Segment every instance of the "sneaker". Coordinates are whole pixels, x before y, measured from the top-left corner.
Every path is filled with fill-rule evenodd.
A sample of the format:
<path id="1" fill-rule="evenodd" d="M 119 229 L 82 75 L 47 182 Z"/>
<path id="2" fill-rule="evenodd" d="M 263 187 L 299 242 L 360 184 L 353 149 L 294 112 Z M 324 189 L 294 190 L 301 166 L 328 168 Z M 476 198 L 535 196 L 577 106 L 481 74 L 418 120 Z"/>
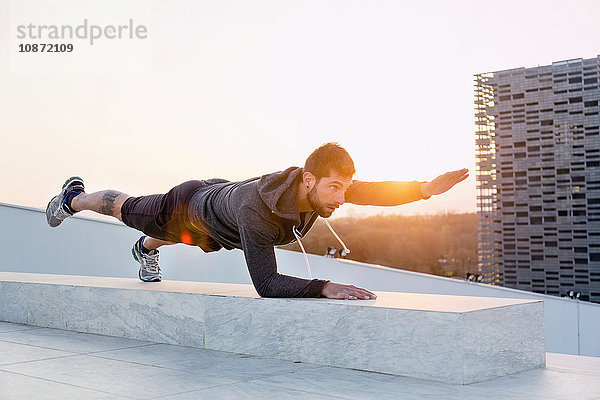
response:
<path id="1" fill-rule="evenodd" d="M 60 193 L 52 198 L 48 204 L 46 209 L 47 223 L 52 227 L 56 227 L 62 223 L 67 218 L 73 215 L 75 212 L 68 207 L 65 203 L 67 195 L 71 192 L 85 192 L 83 179 L 77 176 L 68 178 L 63 185 Z"/>
<path id="2" fill-rule="evenodd" d="M 146 236 L 142 236 L 133 246 L 132 250 L 132 254 L 135 260 L 140 263 L 140 268 L 138 273 L 139 279 L 145 282 L 160 282 L 162 279 L 162 273 L 159 264 L 159 251 L 155 248 L 148 253 L 142 252 L 142 245 L 143 241 Z"/>

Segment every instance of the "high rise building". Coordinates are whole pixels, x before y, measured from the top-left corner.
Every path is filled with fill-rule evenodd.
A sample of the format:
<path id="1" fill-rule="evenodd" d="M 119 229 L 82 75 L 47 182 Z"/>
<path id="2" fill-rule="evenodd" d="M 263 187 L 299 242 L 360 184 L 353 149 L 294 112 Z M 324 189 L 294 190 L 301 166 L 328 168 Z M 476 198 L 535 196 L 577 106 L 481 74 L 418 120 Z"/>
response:
<path id="1" fill-rule="evenodd" d="M 533 68 L 519 68 L 475 75 L 475 111 L 479 230 L 478 235 L 479 266 L 486 282 L 534 292 L 563 296 L 572 291 L 580 294 L 580 299 L 600 303 L 600 124 L 599 107 L 600 55 L 596 58 L 568 60 Z"/>

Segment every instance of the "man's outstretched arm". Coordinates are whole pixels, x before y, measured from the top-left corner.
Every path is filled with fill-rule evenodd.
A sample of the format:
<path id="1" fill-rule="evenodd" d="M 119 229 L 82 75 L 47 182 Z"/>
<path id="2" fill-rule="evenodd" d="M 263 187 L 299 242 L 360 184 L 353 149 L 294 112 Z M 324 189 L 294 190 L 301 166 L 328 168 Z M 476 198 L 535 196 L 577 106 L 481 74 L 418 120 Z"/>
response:
<path id="1" fill-rule="evenodd" d="M 385 206 L 395 206 L 412 202 L 423 199 L 429 199 L 432 195 L 436 195 L 444 193 L 456 184 L 468 177 L 468 169 L 465 168 L 460 170 L 448 172 L 439 176 L 430 182 L 416 181 L 394 181 L 372 182 L 353 181 L 345 194 L 346 202 L 362 205 Z"/>

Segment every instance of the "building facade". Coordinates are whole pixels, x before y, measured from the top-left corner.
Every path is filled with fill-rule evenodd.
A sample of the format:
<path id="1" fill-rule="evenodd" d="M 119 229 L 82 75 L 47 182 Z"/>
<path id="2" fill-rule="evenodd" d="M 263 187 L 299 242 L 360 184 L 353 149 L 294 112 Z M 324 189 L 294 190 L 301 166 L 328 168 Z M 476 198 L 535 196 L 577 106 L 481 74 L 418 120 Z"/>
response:
<path id="1" fill-rule="evenodd" d="M 600 303 L 600 122 L 599 109 L 600 55 L 596 58 L 568 60 L 533 68 L 520 68 L 475 75 L 476 173 L 478 193 L 478 239 L 479 267 L 487 283 L 563 297 L 571 291 L 580 294 L 580 299 Z"/>

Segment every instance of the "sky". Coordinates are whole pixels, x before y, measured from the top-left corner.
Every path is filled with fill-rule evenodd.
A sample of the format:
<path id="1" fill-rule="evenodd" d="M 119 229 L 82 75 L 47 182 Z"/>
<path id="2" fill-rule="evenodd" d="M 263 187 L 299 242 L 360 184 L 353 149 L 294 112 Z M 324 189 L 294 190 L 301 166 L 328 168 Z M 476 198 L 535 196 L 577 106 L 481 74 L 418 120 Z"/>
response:
<path id="1" fill-rule="evenodd" d="M 473 74 L 546 64 L 567 59 L 596 57 L 600 52 L 597 23 L 600 12 L 599 1 L 382 1 L 378 0 L 298 1 L 82 1 L 0 0 L 0 202 L 44 209 L 68 176 L 79 175 L 85 179 L 87 192 L 112 188 L 135 196 L 164 192 L 185 180 L 218 177 L 237 181 L 302 164 L 312 150 L 325 142 L 338 141 L 353 156 L 359 180 L 429 181 L 448 171 L 469 167 L 470 177 L 442 195 L 398 207 L 343 206 L 335 216 L 358 216 L 388 213 L 409 215 L 476 211 L 475 148 L 473 113 Z M 93 45 L 82 39 L 52 39 L 45 42 L 75 44 L 73 53 L 18 53 L 19 43 L 40 43 L 44 40 L 17 40 L 18 24 L 82 24 L 83 20 L 103 26 L 133 21 L 148 28 L 146 39 L 99 40 Z"/>

